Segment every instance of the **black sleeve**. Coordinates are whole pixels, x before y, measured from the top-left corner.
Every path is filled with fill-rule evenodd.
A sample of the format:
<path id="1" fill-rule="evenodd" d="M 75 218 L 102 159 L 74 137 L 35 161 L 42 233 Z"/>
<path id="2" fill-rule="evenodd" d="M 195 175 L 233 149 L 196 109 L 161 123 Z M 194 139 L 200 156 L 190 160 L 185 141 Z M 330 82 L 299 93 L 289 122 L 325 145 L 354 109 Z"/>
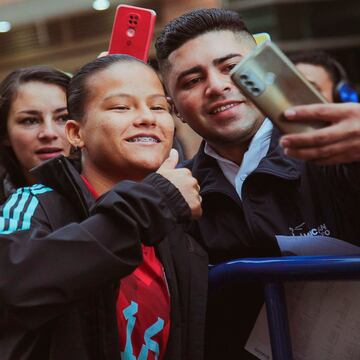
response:
<path id="1" fill-rule="evenodd" d="M 32 204 L 33 216 L 28 207 L 19 205 L 21 201 L 15 202 L 12 196 L 0 210 L 0 302 L 13 308 L 38 308 L 48 304 L 55 311 L 57 305 L 66 304 L 85 296 L 86 292 L 127 275 L 135 269 L 142 259 L 141 243 L 154 244 L 162 240 L 174 227 L 176 222 L 190 217 L 190 210 L 182 196 L 175 187 L 160 175 L 152 174 L 141 183 L 125 181 L 118 184 L 110 191 L 100 198 L 91 211 L 91 217 L 80 223 L 71 223 L 54 231 L 50 228 L 46 213 L 50 211 L 61 211 L 61 209 L 45 209 L 37 200 L 42 196 L 51 196 L 51 189 L 40 194 L 28 191 L 27 204 Z M 24 190 L 19 189 L 18 193 Z"/>

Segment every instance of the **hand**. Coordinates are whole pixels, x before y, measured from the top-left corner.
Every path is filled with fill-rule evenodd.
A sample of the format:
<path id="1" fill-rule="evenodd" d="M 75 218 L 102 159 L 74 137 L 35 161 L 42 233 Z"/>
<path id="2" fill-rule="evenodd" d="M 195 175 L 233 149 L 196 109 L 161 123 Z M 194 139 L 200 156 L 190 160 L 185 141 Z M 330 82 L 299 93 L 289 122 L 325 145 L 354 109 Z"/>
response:
<path id="1" fill-rule="evenodd" d="M 330 123 L 329 126 L 302 134 L 289 134 L 282 137 L 280 143 L 284 148 L 285 154 L 294 157 L 325 165 L 344 163 L 348 163 L 360 160 L 360 104 L 350 103 L 345 103 L 341 104 L 318 104 L 299 106 L 286 110 L 284 114 L 286 118 L 292 121 L 301 120 L 322 120 Z"/>
<path id="2" fill-rule="evenodd" d="M 196 179 L 192 175 L 190 169 L 183 168 L 175 169 L 179 158 L 178 153 L 174 148 L 170 152 L 169 156 L 163 163 L 160 167 L 157 172 L 160 174 L 173 184 L 180 192 L 189 206 L 191 210 L 192 218 L 194 219 L 199 218 L 202 214 L 201 202 L 201 198 L 199 194 L 200 187 Z"/>

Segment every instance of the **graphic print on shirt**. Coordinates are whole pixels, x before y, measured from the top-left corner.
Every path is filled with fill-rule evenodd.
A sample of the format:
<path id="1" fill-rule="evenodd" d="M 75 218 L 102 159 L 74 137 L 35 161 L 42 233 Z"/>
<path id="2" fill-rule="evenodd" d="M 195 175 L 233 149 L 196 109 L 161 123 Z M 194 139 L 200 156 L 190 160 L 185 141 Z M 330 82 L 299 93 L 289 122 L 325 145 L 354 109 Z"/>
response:
<path id="1" fill-rule="evenodd" d="M 140 353 L 138 358 L 134 355 L 132 343 L 131 338 L 132 334 L 136 321 L 136 317 L 134 316 L 138 311 L 138 304 L 132 301 L 130 305 L 125 309 L 123 311 L 124 316 L 127 321 L 126 334 L 126 339 L 125 350 L 121 354 L 122 360 L 147 360 L 148 358 L 149 351 L 153 352 L 156 360 L 159 359 L 159 355 L 160 351 L 158 342 L 154 341 L 152 337 L 160 333 L 164 326 L 164 320 L 158 317 L 157 321 L 155 323 L 145 330 L 144 337 L 144 344 L 142 345 Z"/>
<path id="2" fill-rule="evenodd" d="M 121 280 L 120 285 L 120 289 L 116 307 L 120 340 L 121 360 L 163 360 L 169 335 L 170 323 L 170 299 L 164 274 L 161 263 L 157 259 L 153 248 L 143 246 L 143 262 L 132 274 Z"/>

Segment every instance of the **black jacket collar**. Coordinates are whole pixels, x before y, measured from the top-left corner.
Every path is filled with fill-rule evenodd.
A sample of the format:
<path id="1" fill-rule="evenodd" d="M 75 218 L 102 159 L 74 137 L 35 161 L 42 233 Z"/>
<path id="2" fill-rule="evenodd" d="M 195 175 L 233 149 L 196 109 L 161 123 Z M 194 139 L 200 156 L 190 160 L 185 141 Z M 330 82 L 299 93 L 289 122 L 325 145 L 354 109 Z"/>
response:
<path id="1" fill-rule="evenodd" d="M 82 180 L 80 176 L 81 166 L 79 161 L 75 160 L 71 160 L 62 155 L 58 156 L 58 157 L 51 159 L 32 169 L 31 172 L 39 182 L 53 189 L 72 201 L 73 205 L 77 207 L 81 214 L 86 217 L 89 215 L 89 208 L 96 202 L 86 185 Z"/>
<path id="2" fill-rule="evenodd" d="M 201 185 L 201 193 L 205 194 L 209 192 L 221 192 L 233 198 L 238 198 L 235 190 L 233 186 L 229 187 L 229 183 L 223 174 L 216 160 L 208 155 L 204 152 L 205 142 L 203 141 L 198 152 L 194 157 L 183 165 L 192 170 L 193 176 L 198 179 Z M 302 161 L 289 157 L 285 155 L 282 148 L 279 144 L 280 132 L 274 128 L 272 135 L 269 149 L 267 155 L 260 162 L 254 173 L 260 173 L 272 175 L 287 180 L 298 180 L 301 174 L 300 169 Z"/>

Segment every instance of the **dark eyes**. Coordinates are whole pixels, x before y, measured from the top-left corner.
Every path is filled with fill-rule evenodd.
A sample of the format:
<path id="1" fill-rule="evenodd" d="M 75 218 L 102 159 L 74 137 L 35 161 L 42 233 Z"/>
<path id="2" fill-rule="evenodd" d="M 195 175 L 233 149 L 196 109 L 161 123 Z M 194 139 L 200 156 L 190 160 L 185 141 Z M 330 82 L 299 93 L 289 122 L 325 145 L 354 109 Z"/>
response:
<path id="1" fill-rule="evenodd" d="M 62 114 L 64 115 L 60 115 L 56 120 L 60 122 L 64 122 L 65 123 L 68 119 L 69 121 L 69 115 L 67 114 Z"/>
<path id="2" fill-rule="evenodd" d="M 38 118 L 34 117 L 27 117 L 25 118 L 24 118 L 20 120 L 20 124 L 26 125 L 28 126 L 36 124 L 37 124 L 41 121 Z"/>
<path id="3" fill-rule="evenodd" d="M 188 80 L 185 79 L 182 84 L 182 88 L 186 89 L 190 89 L 191 87 L 195 86 L 200 82 L 203 80 L 204 76 L 203 76 L 197 75 L 199 76 L 193 76 L 193 77 L 188 79 Z M 237 62 L 233 62 L 229 63 L 223 64 L 218 68 L 221 73 L 228 74 L 237 64 Z"/>
<path id="4" fill-rule="evenodd" d="M 42 121 L 42 119 L 37 117 L 27 117 L 20 119 L 19 122 L 21 125 L 28 126 L 36 125 L 41 123 Z M 68 114 L 66 113 L 67 114 L 63 114 L 55 118 L 55 122 L 65 123 L 69 118 Z"/>
<path id="5" fill-rule="evenodd" d="M 238 64 L 236 63 L 229 63 L 231 64 L 227 64 L 224 68 L 224 70 L 227 74 L 228 73 Z"/>
<path id="6" fill-rule="evenodd" d="M 118 105 L 111 108 L 113 110 L 125 111 L 130 109 L 130 107 L 125 105 Z"/>
<path id="7" fill-rule="evenodd" d="M 155 105 L 150 107 L 151 110 L 156 111 L 164 111 L 169 112 L 170 110 L 170 105 L 166 104 L 167 105 L 162 105 L 163 104 L 159 105 Z"/>
<path id="8" fill-rule="evenodd" d="M 165 108 L 161 106 L 153 106 L 149 109 L 157 111 L 161 110 L 165 110 Z"/>
<path id="9" fill-rule="evenodd" d="M 160 105 L 153 105 L 149 106 L 150 110 L 155 111 L 169 111 L 169 105 L 162 105 L 158 104 Z M 111 110 L 126 111 L 132 110 L 131 109 L 131 107 L 124 105 L 118 105 L 120 106 L 115 106 L 111 108 Z"/>
<path id="10" fill-rule="evenodd" d="M 186 81 L 185 82 L 184 80 L 183 87 L 187 89 L 188 88 L 192 88 L 190 87 L 194 86 L 201 81 L 201 77 L 195 77 L 193 78 L 192 78 Z"/>

